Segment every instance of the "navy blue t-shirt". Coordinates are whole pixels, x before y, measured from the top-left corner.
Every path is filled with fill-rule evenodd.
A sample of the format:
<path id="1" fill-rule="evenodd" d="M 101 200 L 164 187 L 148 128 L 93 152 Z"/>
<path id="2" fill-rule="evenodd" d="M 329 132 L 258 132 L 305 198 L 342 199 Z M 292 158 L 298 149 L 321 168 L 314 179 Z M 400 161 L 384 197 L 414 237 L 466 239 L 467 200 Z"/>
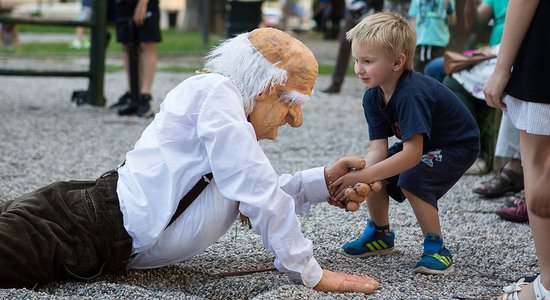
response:
<path id="1" fill-rule="evenodd" d="M 405 71 L 399 80 L 395 90 L 388 104 L 384 104 L 382 91 L 380 87 L 371 88 L 366 91 L 363 98 L 363 107 L 368 126 L 370 140 L 382 139 L 395 136 L 404 142 L 414 135 L 421 133 L 424 135 L 423 153 L 453 145 L 464 145 L 478 143 L 480 133 L 476 121 L 464 104 L 446 87 L 434 79 L 417 72 Z"/>

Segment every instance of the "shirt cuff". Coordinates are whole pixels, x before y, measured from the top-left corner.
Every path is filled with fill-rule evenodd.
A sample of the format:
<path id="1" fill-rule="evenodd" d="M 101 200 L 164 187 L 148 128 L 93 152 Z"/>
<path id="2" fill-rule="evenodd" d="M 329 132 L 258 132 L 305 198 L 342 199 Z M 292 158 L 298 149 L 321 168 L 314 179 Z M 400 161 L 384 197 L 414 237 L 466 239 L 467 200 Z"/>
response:
<path id="1" fill-rule="evenodd" d="M 324 171 L 325 167 L 319 167 L 315 168 L 309 169 L 302 171 L 302 181 L 303 179 L 304 192 L 313 203 L 320 203 L 326 201 L 330 197 L 326 183 L 325 178 Z"/>
<path id="2" fill-rule="evenodd" d="M 312 257 L 309 261 L 308 265 L 306 266 L 304 270 L 301 274 L 303 284 L 307 287 L 312 288 L 316 286 L 319 282 L 321 279 L 323 275 L 323 270 L 318 263 L 314 257 Z"/>

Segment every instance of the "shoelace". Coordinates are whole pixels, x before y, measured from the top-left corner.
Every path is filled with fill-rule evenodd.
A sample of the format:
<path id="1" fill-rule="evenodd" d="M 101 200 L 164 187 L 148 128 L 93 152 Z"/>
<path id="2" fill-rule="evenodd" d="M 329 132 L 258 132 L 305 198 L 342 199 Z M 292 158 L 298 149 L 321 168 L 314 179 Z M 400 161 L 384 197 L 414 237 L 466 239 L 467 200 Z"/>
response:
<path id="1" fill-rule="evenodd" d="M 503 289 L 504 295 L 503 293 L 502 300 L 519 300 L 519 298 L 518 294 L 521 290 L 523 286 L 528 285 L 528 283 L 524 282 L 525 278 L 521 278 L 520 280 L 513 284 L 505 287 Z"/>

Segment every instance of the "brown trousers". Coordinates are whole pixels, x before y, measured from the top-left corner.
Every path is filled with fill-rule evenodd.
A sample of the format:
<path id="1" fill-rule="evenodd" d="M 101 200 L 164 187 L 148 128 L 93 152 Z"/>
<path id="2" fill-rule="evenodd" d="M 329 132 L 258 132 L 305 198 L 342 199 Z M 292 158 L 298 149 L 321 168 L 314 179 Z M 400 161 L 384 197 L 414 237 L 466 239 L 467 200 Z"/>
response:
<path id="1" fill-rule="evenodd" d="M 132 240 L 124 228 L 116 190 L 118 175 L 115 171 L 104 173 L 97 181 L 78 181 L 56 182 L 7 202 L 0 206 L 0 288 L 32 287 L 39 284 L 63 280 L 91 280 L 104 273 L 117 273 L 125 271 L 132 249 Z"/>

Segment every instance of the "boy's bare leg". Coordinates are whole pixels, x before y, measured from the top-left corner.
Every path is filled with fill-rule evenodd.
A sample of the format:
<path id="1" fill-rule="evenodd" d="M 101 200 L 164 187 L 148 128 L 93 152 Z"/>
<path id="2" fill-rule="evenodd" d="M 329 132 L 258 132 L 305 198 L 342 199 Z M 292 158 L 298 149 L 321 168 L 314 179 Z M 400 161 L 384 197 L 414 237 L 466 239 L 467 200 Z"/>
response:
<path id="1" fill-rule="evenodd" d="M 402 189 L 403 192 L 412 207 L 418 222 L 421 228 L 424 238 L 429 233 L 433 233 L 438 235 L 442 238 L 441 228 L 439 219 L 438 210 L 433 206 L 424 201 L 409 191 Z"/>
<path id="2" fill-rule="evenodd" d="M 367 207 L 369 212 L 370 218 L 377 226 L 384 226 L 389 224 L 389 198 L 388 193 L 386 188 L 383 188 L 380 192 L 374 193 L 369 196 L 366 200 Z"/>

